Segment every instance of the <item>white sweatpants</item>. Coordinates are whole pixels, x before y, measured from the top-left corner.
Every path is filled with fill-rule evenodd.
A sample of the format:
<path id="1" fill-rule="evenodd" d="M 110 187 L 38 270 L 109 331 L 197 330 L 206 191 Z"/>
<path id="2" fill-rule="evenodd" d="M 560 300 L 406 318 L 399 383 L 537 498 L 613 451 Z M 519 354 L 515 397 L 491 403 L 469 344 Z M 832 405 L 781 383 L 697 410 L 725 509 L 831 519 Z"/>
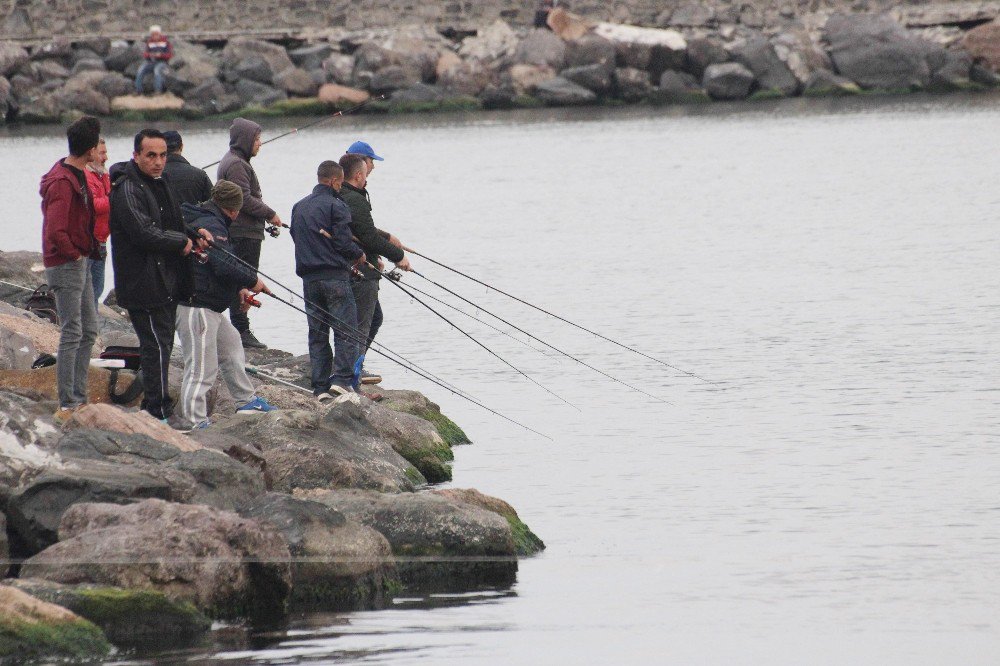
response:
<path id="1" fill-rule="evenodd" d="M 255 390 L 245 370 L 245 355 L 240 336 L 225 313 L 218 313 L 208 308 L 179 305 L 177 309 L 176 328 L 181 342 L 184 364 L 181 393 L 177 408 L 181 417 L 195 425 L 208 417 L 206 395 L 215 382 L 221 368 L 223 377 L 237 405 L 242 405 L 254 398 Z"/>

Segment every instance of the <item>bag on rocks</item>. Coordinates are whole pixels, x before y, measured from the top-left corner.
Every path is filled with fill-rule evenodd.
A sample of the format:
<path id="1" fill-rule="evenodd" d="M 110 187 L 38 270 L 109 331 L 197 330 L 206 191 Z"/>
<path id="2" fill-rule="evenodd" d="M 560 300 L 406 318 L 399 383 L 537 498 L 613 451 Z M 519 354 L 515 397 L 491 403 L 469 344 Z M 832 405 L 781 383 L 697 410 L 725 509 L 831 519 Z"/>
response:
<path id="1" fill-rule="evenodd" d="M 40 317 L 48 319 L 54 324 L 59 325 L 59 320 L 56 308 L 56 303 L 54 295 L 47 284 L 40 284 L 28 298 L 24 308 Z"/>
<path id="2" fill-rule="evenodd" d="M 129 405 L 143 394 L 143 388 L 140 357 L 140 351 L 139 347 L 113 345 L 106 348 L 99 356 L 100 360 L 111 361 L 119 361 L 124 364 L 120 367 L 110 367 L 109 394 L 113 403 L 121 405 Z M 122 368 L 135 371 L 135 376 L 130 386 L 120 393 L 116 393 L 119 372 Z"/>

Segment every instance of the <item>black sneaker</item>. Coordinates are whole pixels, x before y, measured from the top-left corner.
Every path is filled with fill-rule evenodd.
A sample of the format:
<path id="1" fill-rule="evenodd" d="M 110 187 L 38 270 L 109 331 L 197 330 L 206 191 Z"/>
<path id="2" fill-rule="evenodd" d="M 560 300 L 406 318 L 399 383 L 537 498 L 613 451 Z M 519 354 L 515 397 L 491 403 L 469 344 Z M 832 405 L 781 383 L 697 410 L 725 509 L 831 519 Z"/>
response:
<path id="1" fill-rule="evenodd" d="M 266 345 L 255 338 L 255 336 L 248 330 L 240 332 L 242 344 L 244 348 L 267 349 Z"/>

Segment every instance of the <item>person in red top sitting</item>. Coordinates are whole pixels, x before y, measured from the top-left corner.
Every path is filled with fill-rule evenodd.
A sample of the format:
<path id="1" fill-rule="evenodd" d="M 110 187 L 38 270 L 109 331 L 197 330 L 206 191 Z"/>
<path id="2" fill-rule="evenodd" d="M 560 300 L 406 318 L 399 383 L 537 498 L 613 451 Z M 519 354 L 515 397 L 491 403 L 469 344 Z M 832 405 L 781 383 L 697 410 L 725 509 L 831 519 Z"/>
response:
<path id="1" fill-rule="evenodd" d="M 88 258 L 88 265 L 92 276 L 95 305 L 95 309 L 99 305 L 100 297 L 103 293 L 105 282 L 105 269 L 107 253 L 107 240 L 110 234 L 109 228 L 111 183 L 110 178 L 105 167 L 108 157 L 105 139 L 100 138 L 95 159 L 87 165 L 86 172 L 88 188 L 91 194 L 95 216 L 94 237 L 98 244 L 98 253 L 100 258 Z"/>
<path id="2" fill-rule="evenodd" d="M 173 56 L 172 46 L 159 25 L 152 25 L 146 43 L 144 54 L 144 61 L 137 73 L 135 81 L 136 94 L 140 95 L 144 94 L 144 79 L 148 73 L 152 72 L 154 76 L 154 92 L 160 94 L 164 92 L 164 77 L 168 66 L 168 62 Z"/>

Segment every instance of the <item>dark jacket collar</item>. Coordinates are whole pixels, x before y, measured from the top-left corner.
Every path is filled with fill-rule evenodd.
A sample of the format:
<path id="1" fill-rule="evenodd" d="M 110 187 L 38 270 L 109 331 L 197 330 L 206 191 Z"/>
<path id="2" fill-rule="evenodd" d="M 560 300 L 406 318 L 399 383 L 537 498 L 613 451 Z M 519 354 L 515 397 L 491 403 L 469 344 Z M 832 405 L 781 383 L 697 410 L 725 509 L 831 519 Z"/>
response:
<path id="1" fill-rule="evenodd" d="M 338 199 L 342 199 L 339 193 L 331 187 L 323 184 L 319 183 L 314 187 L 313 192 L 315 194 L 327 194 L 332 196 Z"/>
<path id="2" fill-rule="evenodd" d="M 167 155 L 167 163 L 175 162 L 174 163 L 190 164 L 188 160 L 178 153 L 172 153 Z"/>
<path id="3" fill-rule="evenodd" d="M 358 188 L 349 183 L 345 181 L 342 186 L 367 197 L 368 196 L 366 188 Z"/>

